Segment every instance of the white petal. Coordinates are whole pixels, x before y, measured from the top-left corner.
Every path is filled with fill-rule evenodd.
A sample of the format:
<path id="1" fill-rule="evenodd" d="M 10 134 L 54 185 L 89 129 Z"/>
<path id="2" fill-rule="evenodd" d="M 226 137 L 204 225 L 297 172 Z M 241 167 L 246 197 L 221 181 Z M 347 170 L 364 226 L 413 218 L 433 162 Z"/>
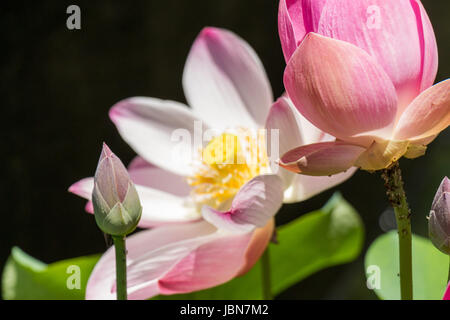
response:
<path id="1" fill-rule="evenodd" d="M 324 191 L 334 187 L 340 184 L 349 178 L 356 172 L 357 168 L 351 168 L 345 172 L 330 176 L 311 176 L 296 174 L 289 172 L 289 174 L 293 176 L 292 182 L 289 188 L 285 190 L 284 195 L 284 203 L 292 203 L 304 201 Z"/>
<path id="2" fill-rule="evenodd" d="M 243 126 L 247 128 L 262 127 L 273 99 L 271 88 L 262 64 L 254 51 L 246 42 L 230 31 L 214 28 L 205 28 L 196 39 L 192 47 L 185 66 L 183 78 L 183 85 L 186 97 L 191 107 L 212 125 L 214 129 L 222 130 L 227 127 Z"/>
<path id="3" fill-rule="evenodd" d="M 192 171 L 190 164 L 197 149 L 202 146 L 202 133 L 206 126 L 190 109 L 183 105 L 172 101 L 167 101 L 151 98 L 136 97 L 124 100 L 116 104 L 110 111 L 110 117 L 117 127 L 123 139 L 140 155 L 148 161 L 160 167 L 180 175 L 189 175 Z"/>

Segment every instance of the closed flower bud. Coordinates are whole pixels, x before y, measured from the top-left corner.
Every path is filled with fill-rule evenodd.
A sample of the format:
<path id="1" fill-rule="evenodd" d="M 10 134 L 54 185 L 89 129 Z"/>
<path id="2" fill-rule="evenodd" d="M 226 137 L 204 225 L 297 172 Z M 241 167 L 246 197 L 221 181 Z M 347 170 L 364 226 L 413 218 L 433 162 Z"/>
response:
<path id="1" fill-rule="evenodd" d="M 136 227 L 141 217 L 142 209 L 136 189 L 120 159 L 110 150 L 106 144 L 104 144 L 95 175 L 92 199 L 95 217 L 97 224 L 102 231 L 113 236 L 124 236 L 132 232 Z"/>
<path id="2" fill-rule="evenodd" d="M 446 176 L 440 186 L 435 196 L 430 213 L 429 222 L 429 236 L 434 245 L 441 251 L 449 255 L 450 255 L 450 181 Z"/>

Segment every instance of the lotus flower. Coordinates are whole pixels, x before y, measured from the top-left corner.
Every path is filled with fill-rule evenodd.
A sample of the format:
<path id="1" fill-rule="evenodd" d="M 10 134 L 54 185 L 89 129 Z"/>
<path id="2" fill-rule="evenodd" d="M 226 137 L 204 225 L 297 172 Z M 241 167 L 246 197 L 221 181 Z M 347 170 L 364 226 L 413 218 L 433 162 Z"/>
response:
<path id="1" fill-rule="evenodd" d="M 246 134 L 249 130 L 263 129 L 267 122 L 267 129 L 279 129 L 280 151 L 284 152 L 299 144 L 327 141 L 331 138 L 307 122 L 284 96 L 273 103 L 271 88 L 260 60 L 247 43 L 229 31 L 206 27 L 194 42 L 186 63 L 183 79 L 184 90 L 191 108 L 176 102 L 142 97 L 126 99 L 113 106 L 109 114 L 122 136 L 139 155 L 129 166 L 129 173 L 136 186 L 143 208 L 140 227 L 158 227 L 128 236 L 128 298 L 133 299 L 148 298 L 158 294 L 171 294 L 195 291 L 218 285 L 248 271 L 261 255 L 273 233 L 273 217 L 283 203 L 304 200 L 347 179 L 355 170 L 332 177 L 305 177 L 286 172 L 277 174 L 271 168 L 266 145 L 258 136 Z M 109 299 L 115 297 L 114 253 L 111 249 L 105 253 L 96 266 L 88 282 L 86 297 L 90 299 Z M 89 200 L 92 189 L 92 178 L 87 178 L 73 185 L 69 190 Z M 196 132 L 201 129 L 206 134 L 212 128 L 218 133 L 205 142 L 201 141 L 193 148 L 191 138 L 174 144 L 173 138 L 192 137 L 196 140 Z M 278 140 L 270 135 L 267 139 L 272 151 Z M 189 157 L 183 156 L 186 150 L 191 150 Z"/>
<path id="2" fill-rule="evenodd" d="M 420 0 L 281 0 L 279 7 L 279 32 L 286 63 L 309 32 L 317 33 L 331 38 L 345 41 L 353 44 L 370 54 L 387 74 L 395 87 L 399 102 L 399 108 L 403 109 L 421 92 L 432 85 L 436 75 L 438 63 L 438 57 L 436 41 L 432 25 Z"/>
<path id="3" fill-rule="evenodd" d="M 293 172 L 311 175 L 332 175 L 356 166 L 369 171 L 380 170 L 386 168 L 403 156 L 413 159 L 424 154 L 427 146 L 441 131 L 447 128 L 450 122 L 450 81 L 446 80 L 431 87 L 421 93 L 407 106 L 402 105 L 401 99 L 392 80 L 380 64 L 364 50 L 350 43 L 333 39 L 314 33 L 309 33 L 290 59 L 285 71 L 284 82 L 287 93 L 300 113 L 318 128 L 336 137 L 336 141 L 301 146 L 293 149 L 282 156 L 280 165 Z"/>

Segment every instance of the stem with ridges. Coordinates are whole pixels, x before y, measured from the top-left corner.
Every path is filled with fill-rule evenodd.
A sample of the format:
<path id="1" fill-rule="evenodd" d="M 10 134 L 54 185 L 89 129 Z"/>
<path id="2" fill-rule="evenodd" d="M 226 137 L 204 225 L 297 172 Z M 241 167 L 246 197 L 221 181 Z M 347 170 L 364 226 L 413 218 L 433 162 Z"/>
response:
<path id="1" fill-rule="evenodd" d="M 117 296 L 117 300 L 127 300 L 127 281 L 126 258 L 126 247 L 125 236 L 112 236 L 115 248 L 116 266 L 116 282 Z"/>
<path id="2" fill-rule="evenodd" d="M 385 181 L 386 192 L 389 200 L 394 209 L 397 223 L 399 243 L 400 285 L 401 289 L 401 300 L 413 300 L 413 286 L 412 263 L 412 244 L 411 221 L 411 213 L 406 199 L 399 162 L 395 162 L 388 168 L 383 170 L 382 176 Z"/>
<path id="3" fill-rule="evenodd" d="M 262 270 L 262 289 L 263 299 L 266 300 L 271 300 L 273 299 L 271 289 L 270 259 L 269 252 L 269 247 L 267 247 L 261 258 Z"/>

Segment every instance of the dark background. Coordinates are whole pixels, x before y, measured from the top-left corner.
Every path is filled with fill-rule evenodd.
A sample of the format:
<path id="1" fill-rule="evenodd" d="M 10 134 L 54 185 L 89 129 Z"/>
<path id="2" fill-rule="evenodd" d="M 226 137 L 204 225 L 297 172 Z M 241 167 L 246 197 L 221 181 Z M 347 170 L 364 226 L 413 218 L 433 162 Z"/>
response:
<path id="1" fill-rule="evenodd" d="M 1 52 L 0 68 L 1 130 L 1 167 L 0 198 L 1 202 L 0 269 L 6 260 L 12 246 L 16 245 L 37 258 L 49 262 L 103 251 L 105 247 L 103 236 L 98 230 L 92 216 L 84 212 L 85 201 L 67 192 L 68 186 L 81 178 L 93 175 L 103 140 L 127 164 L 135 154 L 121 138 L 107 116 L 108 109 L 121 99 L 133 96 L 149 96 L 185 102 L 180 81 L 184 63 L 193 40 L 204 26 L 224 27 L 234 31 L 249 42 L 259 55 L 266 68 L 276 97 L 282 93 L 282 76 L 285 65 L 277 34 L 277 0 L 188 0 L 105 1 L 3 1 L 0 16 Z M 426 219 L 435 191 L 444 175 L 449 175 L 450 135 L 448 130 L 431 144 L 426 155 L 417 160 L 401 160 L 407 192 L 413 213 L 413 228 L 416 233 L 426 236 Z M 359 260 L 349 264 L 321 271 L 279 296 L 286 299 L 358 299 L 377 298 L 366 287 L 362 254 Z M 337 188 L 362 216 L 366 229 L 365 249 L 382 231 L 378 217 L 389 208 L 380 174 L 361 172 Z M 450 41 L 449 1 L 423 0 L 434 26 L 439 47 L 440 63 L 437 81 L 448 78 L 450 71 L 449 59 Z M 277 217 L 279 225 L 299 215 L 321 207 L 334 191 L 328 191 L 306 202 L 285 206 Z M 81 6 L 81 30 L 70 31 L 66 27 L 66 9 L 71 3 Z"/>

